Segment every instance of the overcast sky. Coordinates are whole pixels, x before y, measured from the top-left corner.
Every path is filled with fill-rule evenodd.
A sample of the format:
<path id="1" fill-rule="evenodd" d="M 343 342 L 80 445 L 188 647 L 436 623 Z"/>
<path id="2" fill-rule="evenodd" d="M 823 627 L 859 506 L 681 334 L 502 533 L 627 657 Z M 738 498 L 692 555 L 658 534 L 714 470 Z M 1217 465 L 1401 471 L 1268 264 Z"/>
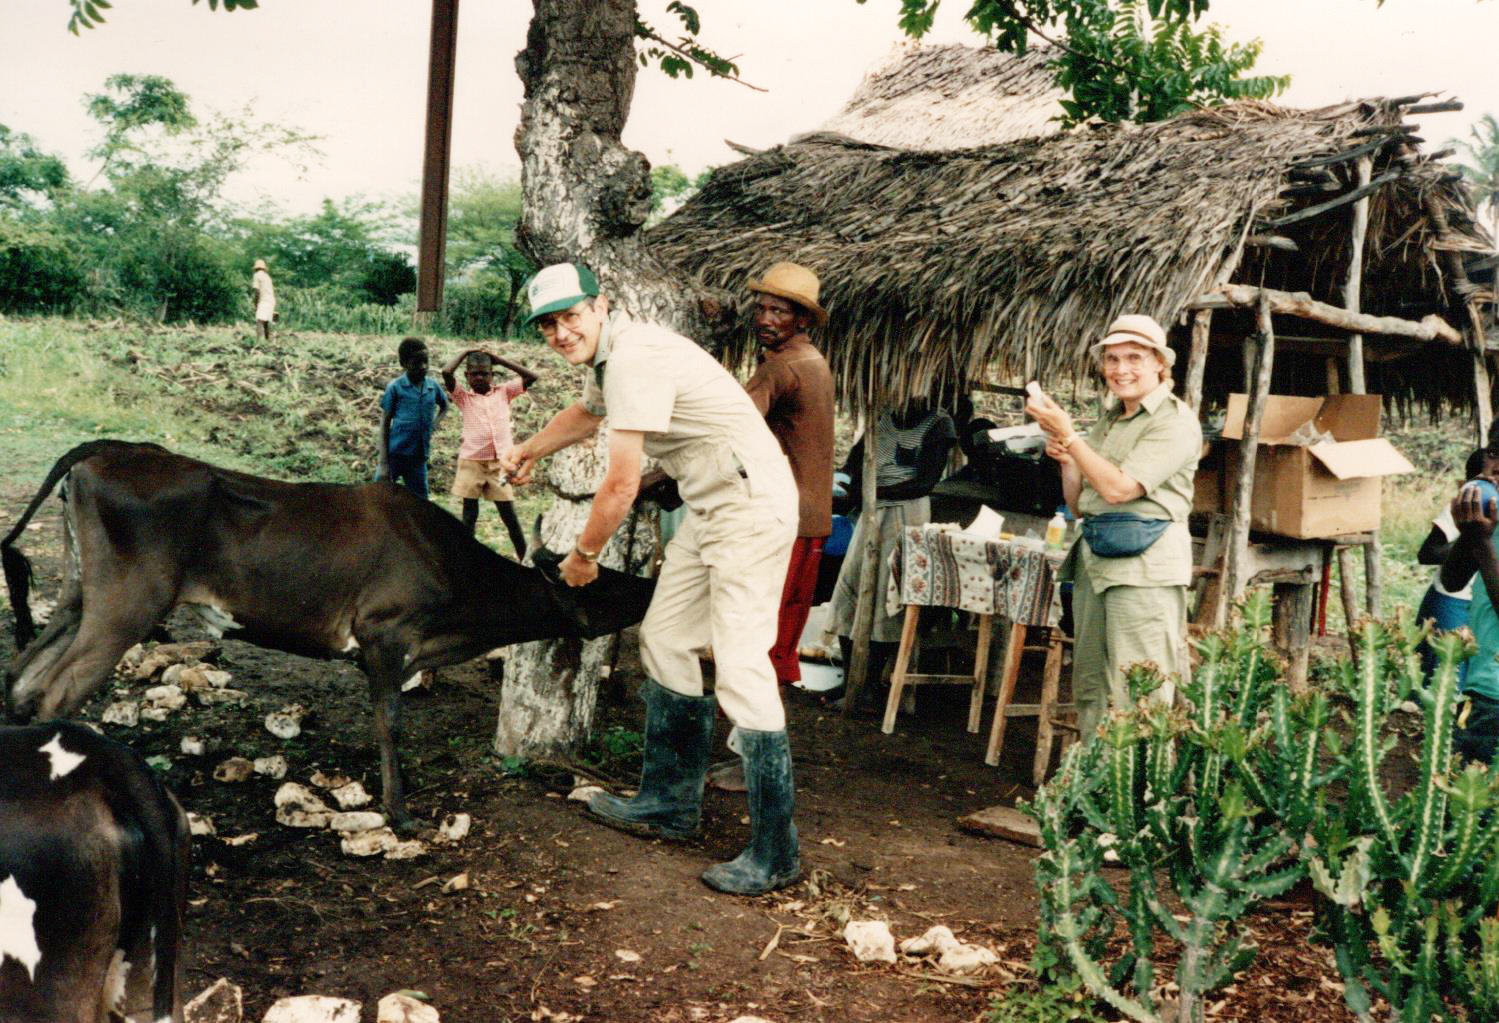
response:
<path id="1" fill-rule="evenodd" d="M 196 109 L 231 110 L 251 104 L 259 116 L 324 136 L 325 158 L 301 179 L 279 165 L 259 165 L 232 186 L 235 198 L 248 202 L 263 193 L 292 210 L 312 209 L 323 196 L 391 196 L 414 192 L 419 183 L 430 6 L 425 0 L 262 0 L 259 11 L 213 12 L 184 0 L 117 0 L 106 24 L 77 38 L 66 32 L 67 0 L 0 0 L 0 123 L 34 135 L 43 148 L 65 155 L 77 176 L 91 173 L 83 154 L 96 136 L 80 99 L 120 71 L 166 75 L 191 96 Z M 840 107 L 868 69 L 886 59 L 898 41 L 893 0 L 697 0 L 706 43 L 738 59 L 745 79 L 769 90 L 763 93 L 701 76 L 689 82 L 642 71 L 624 140 L 657 163 L 676 162 L 692 172 L 734 159 L 723 139 L 766 147 L 819 124 Z M 1259 70 L 1294 76 L 1286 104 L 1316 107 L 1352 97 L 1442 90 L 1467 102 L 1464 113 L 1421 117 L 1423 136 L 1433 143 L 1464 135 L 1478 115 L 1499 110 L 1499 0 L 1315 0 L 1213 0 L 1211 14 L 1236 39 L 1259 37 L 1265 43 Z M 464 0 L 461 9 L 453 144 L 455 165 L 517 166 L 513 143 L 521 95 L 512 60 L 522 45 L 532 6 L 522 0 Z M 932 41 L 976 41 L 960 20 L 964 0 L 946 0 Z M 643 16 L 669 28 L 663 0 L 641 0 Z"/>

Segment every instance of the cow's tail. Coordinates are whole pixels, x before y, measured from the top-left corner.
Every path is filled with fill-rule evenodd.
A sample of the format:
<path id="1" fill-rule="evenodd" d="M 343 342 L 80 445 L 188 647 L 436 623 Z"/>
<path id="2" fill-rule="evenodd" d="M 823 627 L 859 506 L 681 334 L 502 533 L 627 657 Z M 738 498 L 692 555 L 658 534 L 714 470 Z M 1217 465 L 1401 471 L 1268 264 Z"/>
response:
<path id="1" fill-rule="evenodd" d="M 37 634 L 29 605 L 29 593 L 32 577 L 31 562 L 14 544 L 44 501 L 74 466 L 104 450 L 130 445 L 126 442 L 114 440 L 95 440 L 78 445 L 59 458 L 18 521 L 0 542 L 0 566 L 3 570 L 8 595 L 16 620 L 15 636 L 18 649 L 24 649 Z"/>

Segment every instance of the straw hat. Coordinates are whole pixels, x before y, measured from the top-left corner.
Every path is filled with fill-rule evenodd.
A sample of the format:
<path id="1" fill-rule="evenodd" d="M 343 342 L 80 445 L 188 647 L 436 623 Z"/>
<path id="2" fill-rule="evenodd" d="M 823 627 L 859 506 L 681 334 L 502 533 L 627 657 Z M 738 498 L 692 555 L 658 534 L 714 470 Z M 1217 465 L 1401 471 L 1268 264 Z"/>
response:
<path id="1" fill-rule="evenodd" d="M 1151 316 L 1140 314 L 1126 314 L 1118 317 L 1110 326 L 1103 340 L 1091 347 L 1090 352 L 1095 359 L 1100 358 L 1105 348 L 1112 345 L 1124 343 L 1137 343 L 1159 352 L 1168 370 L 1174 366 L 1176 355 L 1167 343 L 1165 331 Z"/>
<path id="2" fill-rule="evenodd" d="M 266 262 L 262 259 L 256 259 L 253 268 L 255 270 L 264 270 L 269 271 Z"/>
<path id="3" fill-rule="evenodd" d="M 818 326 L 825 326 L 828 321 L 828 314 L 818 303 L 820 281 L 816 274 L 807 268 L 791 262 L 778 262 L 770 267 L 760 279 L 751 279 L 747 285 L 748 290 L 786 299 L 799 305 L 814 315 Z"/>

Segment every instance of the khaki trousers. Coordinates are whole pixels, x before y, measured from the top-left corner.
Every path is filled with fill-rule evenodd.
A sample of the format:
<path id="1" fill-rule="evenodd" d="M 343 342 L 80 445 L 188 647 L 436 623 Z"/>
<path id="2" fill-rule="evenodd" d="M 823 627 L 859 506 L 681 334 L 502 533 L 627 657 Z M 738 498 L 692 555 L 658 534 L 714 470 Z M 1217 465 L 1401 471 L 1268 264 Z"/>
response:
<path id="1" fill-rule="evenodd" d="M 646 672 L 666 689 L 687 696 L 701 696 L 705 689 L 698 654 L 712 645 L 718 703 L 733 726 L 759 731 L 778 731 L 785 728 L 785 714 L 769 652 L 776 641 L 779 605 L 798 525 L 793 509 L 788 521 L 777 520 L 769 502 L 746 498 L 702 514 L 689 511 L 666 550 L 654 596 L 640 629 L 641 660 Z"/>
<path id="2" fill-rule="evenodd" d="M 1169 680 L 1153 696 L 1169 704 L 1174 699 L 1174 681 L 1183 677 L 1190 667 L 1185 648 L 1186 620 L 1186 588 L 1182 586 L 1153 587 L 1113 586 L 1101 593 L 1094 591 L 1084 571 L 1074 581 L 1073 606 L 1076 633 L 1074 638 L 1073 693 L 1081 736 L 1086 741 L 1094 736 L 1109 707 L 1128 708 L 1131 703 L 1125 683 L 1126 670 L 1135 663 L 1153 662 Z"/>

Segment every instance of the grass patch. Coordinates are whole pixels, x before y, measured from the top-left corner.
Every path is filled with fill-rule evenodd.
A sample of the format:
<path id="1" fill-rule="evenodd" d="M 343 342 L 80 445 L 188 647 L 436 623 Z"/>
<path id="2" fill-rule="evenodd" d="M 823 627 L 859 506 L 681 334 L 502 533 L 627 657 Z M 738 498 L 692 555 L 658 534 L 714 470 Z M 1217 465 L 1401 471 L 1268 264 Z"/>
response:
<path id="1" fill-rule="evenodd" d="M 286 480 L 350 483 L 372 480 L 377 458 L 378 401 L 386 383 L 400 373 L 392 337 L 283 331 L 268 345 L 257 344 L 251 330 L 237 327 L 171 327 L 122 321 L 84 321 L 56 318 L 0 318 L 0 449 L 11 468 L 10 479 L 40 478 L 53 461 L 74 444 L 99 436 L 153 442 L 220 465 Z M 490 347 L 547 375 L 513 407 L 517 436 L 528 436 L 578 393 L 574 374 L 558 369 L 540 344 L 487 341 Z M 434 437 L 430 478 L 434 501 L 457 515 L 460 501 L 449 496 L 459 438 L 459 416 L 454 410 Z M 481 509 L 478 532 L 483 541 L 508 551 L 510 545 L 497 514 Z M 541 489 L 533 488 L 517 493 L 517 512 L 527 527 L 550 499 Z M 439 365 L 468 342 L 432 342 L 432 364 Z"/>

